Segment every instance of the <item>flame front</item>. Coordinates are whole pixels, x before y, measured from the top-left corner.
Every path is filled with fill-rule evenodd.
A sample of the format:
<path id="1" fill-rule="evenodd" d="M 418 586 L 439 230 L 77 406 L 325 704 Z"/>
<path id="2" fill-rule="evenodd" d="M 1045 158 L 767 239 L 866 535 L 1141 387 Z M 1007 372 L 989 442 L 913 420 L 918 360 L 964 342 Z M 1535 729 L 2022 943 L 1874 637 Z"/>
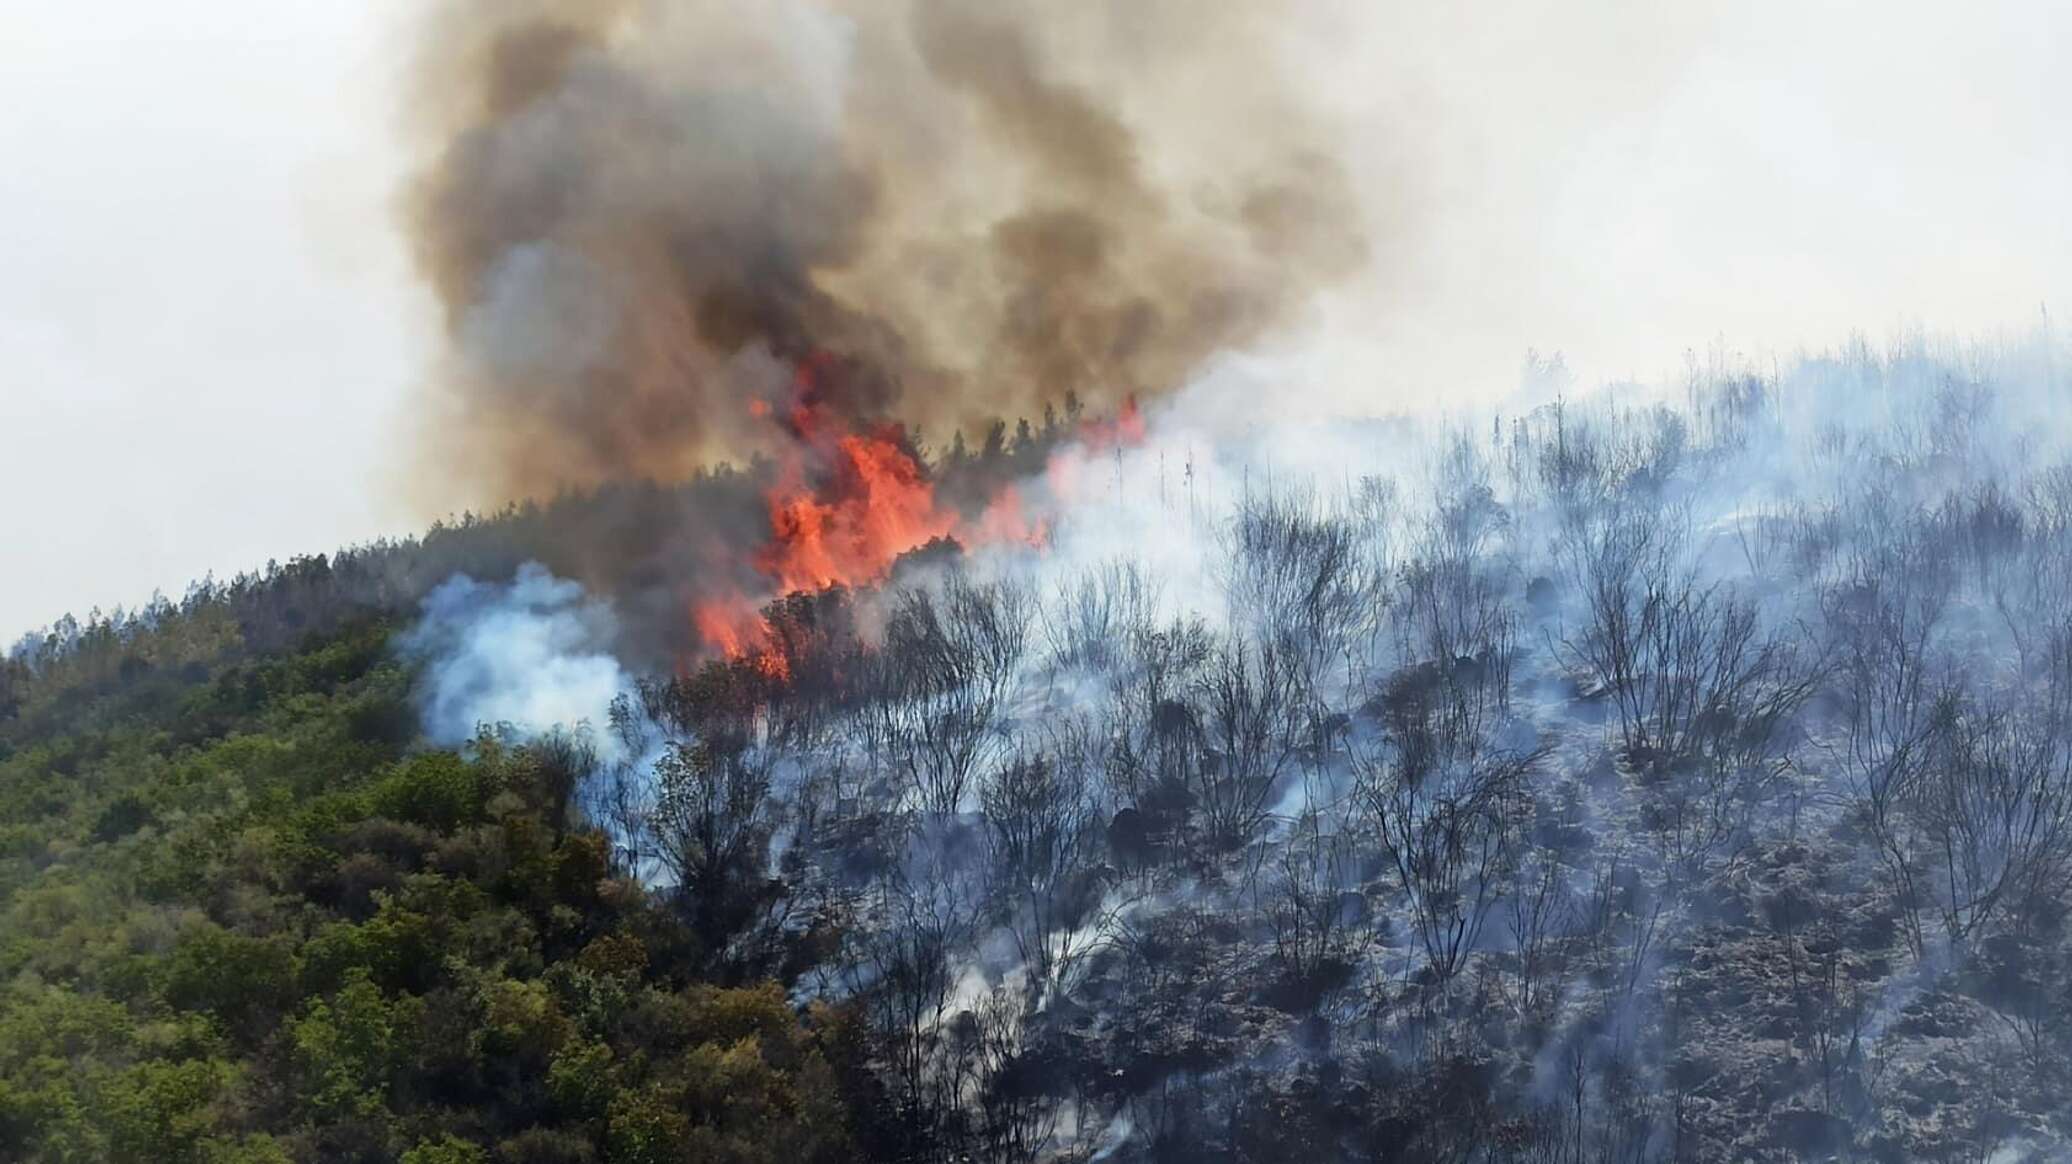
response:
<path id="1" fill-rule="evenodd" d="M 788 678 L 788 668 L 762 609 L 765 603 L 787 594 L 872 586 L 884 582 L 901 556 L 944 539 L 964 548 L 991 545 L 1045 546 L 1049 535 L 1048 521 L 1030 518 L 1022 493 L 1011 483 L 996 488 L 975 517 L 940 502 L 927 469 L 896 424 L 850 425 L 821 399 L 838 370 L 830 356 L 818 352 L 797 364 L 789 402 L 749 401 L 749 414 L 784 430 L 773 484 L 765 491 L 769 539 L 752 557 L 753 570 L 768 584 L 761 594 L 737 590 L 700 596 L 690 609 L 694 629 L 709 651 L 729 661 L 746 661 L 776 680 Z M 1132 398 L 1114 419 L 1084 421 L 1072 438 L 1081 451 L 1073 457 L 1054 456 L 1049 470 L 1053 479 L 1086 451 L 1141 444 L 1145 424 Z"/>
<path id="2" fill-rule="evenodd" d="M 958 524 L 955 516 L 938 508 L 932 487 L 918 461 L 900 445 L 895 429 L 876 433 L 842 435 L 836 442 L 835 466 L 826 484 L 817 490 L 806 486 L 795 464 L 788 467 L 783 481 L 768 494 L 772 539 L 758 561 L 759 568 L 784 592 L 817 590 L 836 585 L 855 586 L 882 582 L 898 556 L 949 534 Z"/>

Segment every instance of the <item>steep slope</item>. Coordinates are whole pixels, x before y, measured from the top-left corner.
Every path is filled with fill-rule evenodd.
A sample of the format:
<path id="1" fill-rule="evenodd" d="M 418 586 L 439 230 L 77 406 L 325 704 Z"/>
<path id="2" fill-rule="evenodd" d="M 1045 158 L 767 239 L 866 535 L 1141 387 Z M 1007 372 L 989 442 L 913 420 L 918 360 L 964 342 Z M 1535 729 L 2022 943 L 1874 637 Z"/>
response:
<path id="1" fill-rule="evenodd" d="M 1206 435 L 1181 397 L 1126 443 L 1058 430 L 938 467 L 999 483 L 1025 474 L 1042 544 L 926 545 L 877 585 L 789 595 L 760 611 L 753 643 L 705 656 L 669 550 L 718 497 L 760 502 L 748 477 L 582 498 L 201 592 L 182 607 L 54 635 L 13 658 L 1 731 L 0 1136 L 23 1159 L 1545 1160 L 2062 1159 L 2072 1138 L 2072 950 L 2065 927 L 2072 860 L 2072 451 L 2055 413 L 2063 354 L 2049 336 L 2013 349 L 1852 351 L 1764 375 L 1696 374 L 1677 401 L 1598 393 L 1460 427 L 1399 423 Z M 624 683 L 575 722 L 477 723 L 486 674 L 500 693 L 557 683 L 556 651 L 611 661 Z M 536 633 L 576 601 L 612 613 L 563 636 Z M 500 636 L 528 636 L 529 654 L 480 650 Z"/>

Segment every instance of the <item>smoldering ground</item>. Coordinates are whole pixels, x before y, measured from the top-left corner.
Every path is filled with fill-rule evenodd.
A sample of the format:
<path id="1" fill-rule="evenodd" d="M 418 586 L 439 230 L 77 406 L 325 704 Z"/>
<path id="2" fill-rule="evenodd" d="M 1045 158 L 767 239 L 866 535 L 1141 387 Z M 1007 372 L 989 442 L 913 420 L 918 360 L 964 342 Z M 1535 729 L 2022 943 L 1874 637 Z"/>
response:
<path id="1" fill-rule="evenodd" d="M 1045 551 L 1009 545 L 909 564 L 883 592 L 825 592 L 772 612 L 782 665 L 717 661 L 689 680 L 644 682 L 621 704 L 625 762 L 594 772 L 583 802 L 621 855 L 703 927 L 713 973 L 791 973 L 795 998 L 856 1001 L 888 1052 L 886 1085 L 917 1099 L 897 1131 L 946 1155 L 1011 1132 L 1022 1160 L 1100 1149 L 1119 1159 L 1277 1159 L 1292 1120 L 1321 1158 L 1681 1158 L 1789 1158 L 1886 1146 L 1920 1156 L 2030 1143 L 2029 1159 L 2062 1151 L 2062 1029 L 2034 1016 L 2071 973 L 2057 921 L 2072 845 L 2072 751 L 2065 743 L 2068 431 L 2047 412 L 2063 390 L 2063 339 L 2046 330 L 2017 347 L 1848 349 L 1767 377 L 1725 366 L 1659 401 L 1598 394 L 1475 425 L 1257 426 L 1219 434 L 1185 394 L 1151 410 L 1142 446 L 1093 450 L 1063 495 L 1027 494 L 1060 521 Z M 819 909 L 845 919 L 839 940 L 798 928 Z M 1971 1085 L 1981 1062 L 2008 1086 Z"/>

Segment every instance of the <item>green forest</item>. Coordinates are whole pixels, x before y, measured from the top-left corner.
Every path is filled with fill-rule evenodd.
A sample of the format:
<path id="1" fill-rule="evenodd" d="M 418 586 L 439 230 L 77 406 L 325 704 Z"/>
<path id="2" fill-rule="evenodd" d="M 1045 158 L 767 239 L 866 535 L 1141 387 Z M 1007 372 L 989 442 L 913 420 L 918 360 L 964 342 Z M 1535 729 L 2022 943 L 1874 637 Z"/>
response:
<path id="1" fill-rule="evenodd" d="M 428 590 L 458 571 L 496 578 L 533 559 L 628 595 L 682 562 L 681 549 L 713 525 L 760 512 L 760 463 L 671 486 L 620 485 L 435 525 L 422 537 L 294 559 L 132 610 L 65 619 L 0 656 L 0 1160 L 32 1162 L 501 1161 L 822 1161 L 897 1151 L 860 1014 L 827 1006 L 803 1015 L 757 968 L 725 965 L 688 912 L 639 884 L 575 806 L 573 738 L 520 743 L 494 726 L 460 750 L 427 747 L 413 702 L 414 663 L 395 647 Z M 934 466 L 945 495 L 974 494 L 1037 463 L 1079 410 L 1035 428 L 995 425 L 969 453 L 960 436 Z M 647 622 L 656 657 L 675 658 L 691 628 L 664 617 Z"/>
<path id="2" fill-rule="evenodd" d="M 153 668 L 140 641 L 127 678 L 102 691 L 28 686 L 0 741 L 0 893 L 0 1157 L 39 1161 L 265 1161 L 391 1158 L 419 1164 L 483 1161 L 659 1160 L 798 1161 L 847 1159 L 847 1108 L 855 1102 L 853 1025 L 837 1012 L 800 1020 L 772 986 L 719 987 L 683 977 L 689 933 L 634 883 L 611 877 L 601 836 L 570 824 L 542 755 L 487 739 L 469 755 L 413 749 L 408 674 L 386 650 L 394 624 L 367 617 L 269 659 Z"/>
<path id="3" fill-rule="evenodd" d="M 567 768 L 552 745 L 507 746 L 491 733 L 463 753 L 417 746 L 409 667 L 390 648 L 403 619 L 376 599 L 408 597 L 371 583 L 381 568 L 509 533 L 514 518 L 447 531 L 444 541 L 300 561 L 133 616 L 60 626 L 39 668 L 11 658 L 0 686 L 0 1159 L 41 1162 L 487 1161 L 809 1161 L 853 1159 L 851 1112 L 872 1108 L 853 1017 L 832 1009 L 800 1017 L 771 984 L 700 982 L 697 937 L 637 883 L 613 873 L 603 837 L 570 817 Z"/>

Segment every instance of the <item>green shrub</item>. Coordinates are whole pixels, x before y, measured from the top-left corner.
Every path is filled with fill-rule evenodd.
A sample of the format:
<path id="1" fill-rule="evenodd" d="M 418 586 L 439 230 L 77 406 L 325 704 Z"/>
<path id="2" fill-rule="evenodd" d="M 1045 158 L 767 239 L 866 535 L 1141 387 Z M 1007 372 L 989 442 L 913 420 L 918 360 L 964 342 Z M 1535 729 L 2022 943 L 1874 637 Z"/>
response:
<path id="1" fill-rule="evenodd" d="M 485 794 L 478 768 L 452 752 L 431 752 L 414 757 L 383 778 L 373 789 L 370 799 L 373 813 L 393 819 L 414 822 L 445 834 L 482 819 Z"/>

